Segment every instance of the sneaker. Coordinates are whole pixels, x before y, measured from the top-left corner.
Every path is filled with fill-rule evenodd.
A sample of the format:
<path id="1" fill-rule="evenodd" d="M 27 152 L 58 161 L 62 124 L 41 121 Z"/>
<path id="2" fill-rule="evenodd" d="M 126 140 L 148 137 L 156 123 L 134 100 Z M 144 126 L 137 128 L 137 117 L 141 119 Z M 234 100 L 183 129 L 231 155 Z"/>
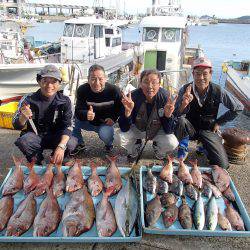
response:
<path id="1" fill-rule="evenodd" d="M 181 159 L 182 157 L 183 161 L 185 161 L 186 157 L 187 159 L 188 153 L 188 152 L 186 148 L 180 147 L 179 146 L 177 155 L 178 159 Z"/>
<path id="2" fill-rule="evenodd" d="M 82 143 L 77 145 L 75 149 L 73 149 L 75 150 L 71 152 L 70 155 L 72 156 L 76 155 L 82 151 L 86 150 L 85 143 L 84 142 Z"/>

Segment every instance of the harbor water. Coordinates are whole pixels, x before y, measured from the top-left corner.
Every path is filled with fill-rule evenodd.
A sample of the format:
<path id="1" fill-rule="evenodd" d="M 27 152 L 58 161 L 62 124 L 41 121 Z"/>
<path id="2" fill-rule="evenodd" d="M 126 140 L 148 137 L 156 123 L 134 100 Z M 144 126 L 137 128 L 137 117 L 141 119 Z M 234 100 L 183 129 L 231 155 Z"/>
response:
<path id="1" fill-rule="evenodd" d="M 246 24 L 222 24 L 203 26 L 188 26 L 189 36 L 188 47 L 196 47 L 199 45 L 203 48 L 205 55 L 210 58 L 213 64 L 213 81 L 223 86 L 225 82 L 225 74 L 222 73 L 222 68 L 221 66 L 224 61 L 232 60 L 237 61 L 246 60 L 250 60 L 250 51 L 249 47 L 250 43 L 250 25 Z M 55 22 L 51 23 L 39 23 L 34 27 L 28 29 L 26 35 L 30 36 L 34 36 L 35 40 L 40 41 L 59 41 L 61 36 L 62 36 L 64 24 L 63 22 Z M 126 29 L 123 29 L 123 42 L 135 42 L 139 41 L 139 30 L 138 26 L 130 26 Z M 242 115 L 231 123 L 227 124 L 227 126 L 240 126 L 241 128 L 250 129 L 249 118 L 244 115 Z M 222 107 L 222 113 L 224 110 Z"/>

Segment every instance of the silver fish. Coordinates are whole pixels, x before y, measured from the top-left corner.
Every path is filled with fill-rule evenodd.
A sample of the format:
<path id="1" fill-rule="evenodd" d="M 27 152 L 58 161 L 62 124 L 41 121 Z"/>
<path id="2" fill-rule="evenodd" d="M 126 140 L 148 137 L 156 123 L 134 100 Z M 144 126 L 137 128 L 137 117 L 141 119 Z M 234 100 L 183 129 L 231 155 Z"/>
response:
<path id="1" fill-rule="evenodd" d="M 214 231 L 217 225 L 218 221 L 218 208 L 215 197 L 216 196 L 212 196 L 209 201 L 207 205 L 206 218 L 206 225 L 208 229 Z"/>
<path id="2" fill-rule="evenodd" d="M 168 192 L 169 188 L 169 187 L 167 182 L 159 178 L 157 178 L 157 193 L 159 194 L 163 194 Z"/>
<path id="3" fill-rule="evenodd" d="M 170 186 L 169 191 L 179 196 L 181 196 L 183 193 L 183 182 L 175 175 L 173 175 L 173 181 L 171 185 Z"/>
<path id="4" fill-rule="evenodd" d="M 196 229 L 201 230 L 203 230 L 205 223 L 205 213 L 203 200 L 200 193 L 199 192 L 198 198 L 194 205 L 193 210 L 193 221 Z"/>
<path id="5" fill-rule="evenodd" d="M 150 168 L 147 170 L 147 174 L 144 176 L 143 181 L 143 188 L 147 191 L 152 194 L 156 194 L 157 184 L 157 179 L 153 174 L 151 169 Z"/>
<path id="6" fill-rule="evenodd" d="M 194 200 L 197 200 L 198 198 L 198 194 L 196 190 L 192 184 L 189 184 L 185 186 L 186 194 L 188 197 Z"/>
<path id="7" fill-rule="evenodd" d="M 138 208 L 138 199 L 137 194 L 134 188 L 130 177 L 129 176 L 126 185 L 121 189 L 116 198 L 115 205 L 115 214 L 118 227 L 123 237 L 129 237 L 133 229 L 138 213 L 137 214 Z"/>

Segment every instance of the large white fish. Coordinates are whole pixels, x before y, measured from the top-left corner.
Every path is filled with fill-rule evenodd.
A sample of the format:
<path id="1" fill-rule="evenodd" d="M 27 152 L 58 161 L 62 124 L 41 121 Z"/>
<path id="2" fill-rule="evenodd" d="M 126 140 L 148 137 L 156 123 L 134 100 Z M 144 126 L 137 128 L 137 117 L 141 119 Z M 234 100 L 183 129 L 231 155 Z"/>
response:
<path id="1" fill-rule="evenodd" d="M 134 188 L 130 177 L 129 176 L 126 185 L 121 189 L 116 198 L 115 205 L 115 214 L 118 227 L 123 237 L 129 237 L 133 229 L 136 220 L 138 207 L 138 201 L 137 194 Z"/>

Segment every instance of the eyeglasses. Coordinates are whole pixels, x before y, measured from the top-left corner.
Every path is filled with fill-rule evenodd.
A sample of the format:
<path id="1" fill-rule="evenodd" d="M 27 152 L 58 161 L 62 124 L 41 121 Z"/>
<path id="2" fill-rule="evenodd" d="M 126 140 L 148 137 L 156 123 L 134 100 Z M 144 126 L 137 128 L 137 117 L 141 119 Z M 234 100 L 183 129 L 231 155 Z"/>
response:
<path id="1" fill-rule="evenodd" d="M 145 86 L 149 87 L 151 85 L 154 87 L 160 84 L 159 80 L 151 81 L 144 80 L 143 82 L 142 80 L 142 84 Z"/>
<path id="2" fill-rule="evenodd" d="M 203 76 L 204 78 L 208 78 L 211 74 L 211 72 L 203 71 L 194 70 L 193 72 L 196 77 L 200 77 Z"/>

